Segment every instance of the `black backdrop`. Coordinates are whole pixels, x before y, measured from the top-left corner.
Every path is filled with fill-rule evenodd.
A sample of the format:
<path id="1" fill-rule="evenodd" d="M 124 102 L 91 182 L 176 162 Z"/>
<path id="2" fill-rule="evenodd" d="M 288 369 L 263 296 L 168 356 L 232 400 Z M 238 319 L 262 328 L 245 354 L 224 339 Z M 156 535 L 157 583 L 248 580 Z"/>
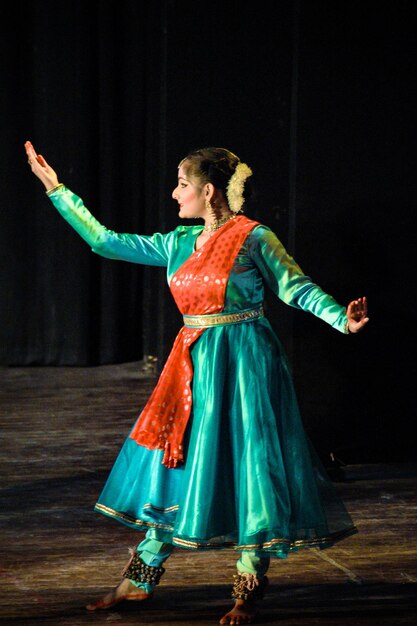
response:
<path id="1" fill-rule="evenodd" d="M 181 321 L 170 297 L 163 271 L 97 258 L 57 214 L 27 167 L 23 144 L 29 138 L 59 173 L 60 179 L 79 194 L 98 219 L 116 231 L 149 233 L 170 230 L 178 224 L 177 209 L 170 193 L 175 184 L 177 163 L 188 149 L 205 145 L 224 145 L 240 155 L 254 170 L 255 193 L 248 214 L 272 227 L 307 274 L 342 303 L 365 294 L 369 298 L 371 323 L 365 333 L 346 338 L 312 316 L 290 309 L 268 296 L 268 316 L 289 351 L 306 426 L 321 454 L 335 453 L 344 462 L 416 460 L 411 424 L 415 421 L 414 374 L 414 214 L 416 206 L 415 117 L 415 11 L 413 2 L 286 1 L 249 3 L 197 0 L 61 2 L 46 1 L 28 4 L 19 1 L 1 10 L 1 137 L 2 205 L 0 215 L 1 251 L 1 361 L 4 366 L 39 365 L 89 365 L 133 361 L 154 353 L 162 364 Z"/>

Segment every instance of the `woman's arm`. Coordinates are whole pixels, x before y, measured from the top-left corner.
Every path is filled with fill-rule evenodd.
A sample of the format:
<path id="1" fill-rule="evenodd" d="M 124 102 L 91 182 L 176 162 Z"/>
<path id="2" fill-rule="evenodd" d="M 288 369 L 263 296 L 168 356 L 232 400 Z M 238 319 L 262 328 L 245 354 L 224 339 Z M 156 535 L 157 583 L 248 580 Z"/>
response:
<path id="1" fill-rule="evenodd" d="M 359 332 L 368 321 L 366 298 L 361 298 L 350 303 L 347 308 L 342 306 L 329 294 L 325 292 L 307 276 L 303 272 L 300 267 L 288 253 L 277 237 L 268 227 L 259 226 L 252 232 L 248 242 L 250 255 L 258 267 L 268 285 L 281 300 L 291 306 L 310 312 L 345 334 Z"/>
<path id="2" fill-rule="evenodd" d="M 159 266 L 167 266 L 169 244 L 173 236 L 173 232 L 164 235 L 157 233 L 151 236 L 143 236 L 134 234 L 118 233 L 108 229 L 103 225 L 92 215 L 78 196 L 59 182 L 58 176 L 42 155 L 38 155 L 30 142 L 25 142 L 25 148 L 32 171 L 41 181 L 44 185 L 48 196 L 60 214 L 89 245 L 94 252 L 106 258 Z"/>

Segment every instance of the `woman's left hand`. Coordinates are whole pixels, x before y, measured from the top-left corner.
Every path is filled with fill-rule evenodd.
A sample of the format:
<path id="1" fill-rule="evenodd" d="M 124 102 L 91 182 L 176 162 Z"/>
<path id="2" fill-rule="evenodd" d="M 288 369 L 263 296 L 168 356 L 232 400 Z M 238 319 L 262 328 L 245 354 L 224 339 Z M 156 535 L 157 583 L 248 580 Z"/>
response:
<path id="1" fill-rule="evenodd" d="M 347 315 L 349 331 L 351 333 L 357 333 L 369 322 L 367 302 L 366 297 L 363 297 L 356 300 L 351 301 L 348 305 L 347 310 Z"/>

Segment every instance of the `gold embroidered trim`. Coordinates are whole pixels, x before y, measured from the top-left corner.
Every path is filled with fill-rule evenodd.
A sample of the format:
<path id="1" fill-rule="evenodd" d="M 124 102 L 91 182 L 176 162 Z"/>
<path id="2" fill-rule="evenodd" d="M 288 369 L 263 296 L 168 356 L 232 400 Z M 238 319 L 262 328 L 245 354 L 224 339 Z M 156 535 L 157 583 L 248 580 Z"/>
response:
<path id="1" fill-rule="evenodd" d="M 267 542 L 258 544 L 246 544 L 238 545 L 234 548 L 237 550 L 257 550 L 268 549 L 275 545 L 280 543 L 282 544 L 289 545 L 291 550 L 297 549 L 299 547 L 313 547 L 328 543 L 332 543 L 358 532 L 356 527 L 351 527 L 351 528 L 324 536 L 310 539 L 302 539 L 291 542 L 290 540 L 282 538 L 275 538 Z"/>
<path id="2" fill-rule="evenodd" d="M 235 548 L 236 544 L 232 542 L 212 543 L 196 542 L 190 541 L 176 537 L 173 537 L 173 543 L 176 545 L 188 548 L 197 549 L 201 548 L 210 549 L 217 549 L 226 547 Z"/>
<path id="3" fill-rule="evenodd" d="M 300 547 L 314 547 L 328 543 L 332 543 L 358 532 L 356 528 L 352 528 L 322 537 L 312 539 L 298 540 L 292 542 L 288 539 L 282 538 L 275 538 L 265 543 L 251 544 L 241 544 L 237 545 L 232 542 L 226 542 L 219 544 L 190 541 L 175 537 L 173 537 L 173 544 L 188 548 L 197 549 L 201 548 L 208 549 L 218 549 L 221 547 L 230 547 L 237 551 L 248 550 L 267 550 L 278 544 L 282 544 L 290 546 L 290 552 Z"/>
<path id="4" fill-rule="evenodd" d="M 177 511 L 179 509 L 179 505 L 174 505 L 170 507 L 164 508 L 158 507 L 149 503 L 148 503 L 143 506 L 144 509 L 152 509 L 161 513 L 168 513 L 173 511 Z"/>
<path id="5" fill-rule="evenodd" d="M 237 551 L 248 550 L 267 550 L 278 544 L 283 544 L 289 546 L 289 550 L 293 551 L 300 547 L 312 548 L 325 544 L 330 544 L 354 534 L 359 531 L 354 526 L 348 529 L 330 534 L 326 536 L 310 539 L 304 539 L 296 540 L 292 542 L 288 539 L 282 538 L 274 538 L 267 542 L 255 544 L 237 544 L 233 542 L 211 543 L 199 542 L 187 540 L 177 537 L 173 537 L 172 542 L 176 546 L 192 549 L 210 549 L 231 548 Z M 98 511 L 114 518 L 142 528 L 158 528 L 169 531 L 173 531 L 173 525 L 157 523 L 134 518 L 126 514 L 114 510 L 101 504 L 97 503 L 94 508 Z M 176 505 L 167 509 L 158 509 L 162 511 L 175 510 Z M 149 509 L 152 505 L 145 505 Z M 158 507 L 151 507 L 156 509 Z"/>
<path id="6" fill-rule="evenodd" d="M 47 189 L 45 193 L 49 196 L 56 192 L 57 190 L 62 189 L 66 186 L 62 183 L 60 183 L 55 186 L 51 188 Z"/>
<path id="7" fill-rule="evenodd" d="M 193 328 L 206 327 L 218 325 L 222 325 L 233 324 L 248 321 L 262 317 L 263 317 L 264 313 L 263 307 L 261 306 L 251 310 L 228 314 L 221 314 L 199 315 L 194 316 L 190 315 L 183 315 L 184 326 Z"/>
<path id="8" fill-rule="evenodd" d="M 144 521 L 140 519 L 136 519 L 124 513 L 119 512 L 112 509 L 101 504 L 97 503 L 94 508 L 96 510 L 109 516 L 128 523 L 139 527 L 150 528 L 158 528 L 169 531 L 173 531 L 173 526 L 166 524 L 161 524 L 149 521 Z"/>
<path id="9" fill-rule="evenodd" d="M 249 549 L 253 550 L 258 549 L 267 549 L 277 544 L 294 545 L 289 539 L 281 538 L 274 538 L 267 542 L 260 544 L 241 544 L 235 547 L 238 549 Z"/>

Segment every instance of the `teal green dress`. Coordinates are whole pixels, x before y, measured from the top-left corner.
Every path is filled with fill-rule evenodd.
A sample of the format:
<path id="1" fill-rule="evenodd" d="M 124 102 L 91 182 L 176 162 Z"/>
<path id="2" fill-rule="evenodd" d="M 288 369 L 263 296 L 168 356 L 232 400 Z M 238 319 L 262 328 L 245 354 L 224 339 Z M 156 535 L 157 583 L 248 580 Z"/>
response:
<path id="1" fill-rule="evenodd" d="M 326 548 L 356 531 L 349 513 L 325 471 L 304 429 L 285 352 L 267 318 L 263 317 L 247 322 L 207 328 L 191 348 L 193 367 L 192 393 L 193 403 L 185 439 L 185 464 L 171 469 L 162 464 L 163 451 L 146 449 L 127 436 L 95 507 L 97 511 L 138 530 L 157 529 L 170 533 L 174 545 L 191 549 L 212 549 L 233 548 L 239 551 L 256 551 L 259 555 L 285 558 L 289 552 L 308 547 Z M 286 304 L 313 314 L 342 333 L 347 333 L 346 310 L 305 275 L 271 230 L 259 224 L 249 234 L 236 259 L 227 283 L 224 313 L 246 311 L 262 305 L 266 285 Z M 179 226 L 171 232 L 149 236 L 116 233 L 104 227 L 88 211 L 80 198 L 65 187 L 49 196 L 55 207 L 97 254 L 107 258 L 167 268 L 168 283 L 175 272 L 193 252 L 196 240 L 204 226 Z"/>

